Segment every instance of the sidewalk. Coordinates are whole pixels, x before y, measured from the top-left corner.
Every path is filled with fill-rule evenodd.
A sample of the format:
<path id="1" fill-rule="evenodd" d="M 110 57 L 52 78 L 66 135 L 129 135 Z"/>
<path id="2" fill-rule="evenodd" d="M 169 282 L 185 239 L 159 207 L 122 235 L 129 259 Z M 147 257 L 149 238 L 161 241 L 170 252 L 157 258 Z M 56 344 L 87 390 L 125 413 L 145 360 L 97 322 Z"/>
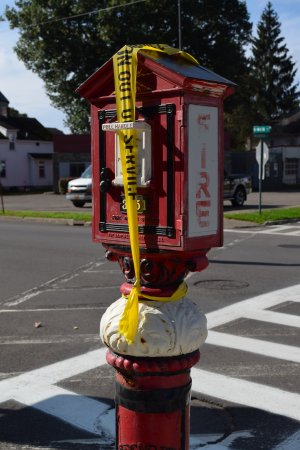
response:
<path id="1" fill-rule="evenodd" d="M 296 206 L 300 206 L 300 190 L 295 190 L 291 191 L 287 191 L 273 192 L 262 192 L 262 209 L 268 209 L 290 207 Z M 258 210 L 259 206 L 259 192 L 253 192 L 248 195 L 247 200 L 244 205 L 242 209 L 244 211 L 253 210 Z M 224 201 L 224 212 L 228 212 L 239 211 L 235 208 L 231 207 L 231 203 L 228 201 Z"/>
<path id="2" fill-rule="evenodd" d="M 239 220 L 229 219 L 224 218 L 224 223 L 223 221 L 224 229 L 243 228 L 254 228 L 264 226 L 263 224 L 259 224 L 252 222 L 243 221 Z"/>

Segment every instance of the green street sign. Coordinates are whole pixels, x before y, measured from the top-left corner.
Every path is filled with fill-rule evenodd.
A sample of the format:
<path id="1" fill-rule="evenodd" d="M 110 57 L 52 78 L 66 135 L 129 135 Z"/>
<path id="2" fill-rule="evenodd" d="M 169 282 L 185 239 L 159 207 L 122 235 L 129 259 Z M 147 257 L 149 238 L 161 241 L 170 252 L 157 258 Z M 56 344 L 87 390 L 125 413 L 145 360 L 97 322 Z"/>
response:
<path id="1" fill-rule="evenodd" d="M 265 135 L 269 134 L 271 130 L 271 126 L 267 125 L 259 125 L 261 126 L 255 125 L 257 126 L 253 126 L 253 134 L 256 135 Z"/>

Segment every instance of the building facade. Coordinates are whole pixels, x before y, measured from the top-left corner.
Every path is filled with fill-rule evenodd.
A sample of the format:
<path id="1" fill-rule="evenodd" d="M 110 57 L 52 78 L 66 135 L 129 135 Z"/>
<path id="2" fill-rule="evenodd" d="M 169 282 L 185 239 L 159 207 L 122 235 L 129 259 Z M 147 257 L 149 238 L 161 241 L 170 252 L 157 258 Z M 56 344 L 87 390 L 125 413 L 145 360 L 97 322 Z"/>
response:
<path id="1" fill-rule="evenodd" d="M 9 102 L 0 91 L 0 181 L 4 190 L 48 190 L 53 188 L 53 134 L 36 120 L 23 115 L 19 115 L 10 111 Z"/>
<path id="2" fill-rule="evenodd" d="M 298 111 L 288 117 L 282 119 L 272 126 L 271 134 L 266 138 L 266 142 L 269 148 L 269 159 L 264 168 L 264 178 L 262 184 L 263 190 L 275 190 L 300 188 L 300 111 Z M 227 165 L 227 170 L 232 173 L 243 173 L 251 175 L 253 187 L 256 191 L 259 185 L 258 174 L 258 164 L 256 160 L 256 152 L 253 148 L 259 145 L 260 140 L 252 136 L 251 141 L 252 143 L 252 150 L 240 152 L 230 152 L 225 155 L 225 161 Z"/>
<path id="3" fill-rule="evenodd" d="M 91 163 L 91 139 L 90 135 L 77 135 L 58 135 L 54 136 L 53 173 L 53 180 L 54 190 L 57 194 L 60 190 L 59 186 L 62 179 L 72 179 L 80 177 L 82 173 Z"/>

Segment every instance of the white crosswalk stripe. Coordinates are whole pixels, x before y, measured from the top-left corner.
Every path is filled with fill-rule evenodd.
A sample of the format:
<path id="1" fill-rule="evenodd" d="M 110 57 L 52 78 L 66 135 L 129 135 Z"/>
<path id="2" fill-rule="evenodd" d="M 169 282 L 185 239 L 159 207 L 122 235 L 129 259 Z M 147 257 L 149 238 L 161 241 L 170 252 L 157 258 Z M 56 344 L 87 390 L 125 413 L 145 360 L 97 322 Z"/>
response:
<path id="1" fill-rule="evenodd" d="M 270 308 L 283 304 L 287 301 L 300 303 L 300 284 L 265 294 L 240 302 L 207 314 L 209 333 L 206 343 L 219 346 L 292 362 L 300 364 L 300 348 L 272 342 L 214 331 L 212 329 L 239 319 L 248 318 L 284 326 L 289 326 L 300 328 L 300 322 L 299 317 L 268 310 Z M 234 378 L 221 374 L 213 374 L 208 371 L 196 369 L 193 372 L 193 388 L 204 394 L 257 408 L 298 420 L 300 420 L 300 395 L 268 386 Z M 280 398 L 285 398 L 284 407 L 278 407 Z M 263 397 L 260 392 L 264 392 Z"/>
<path id="2" fill-rule="evenodd" d="M 283 225 L 273 225 L 261 227 L 252 227 L 247 229 L 237 228 L 231 229 L 227 228 L 223 231 L 230 233 L 253 234 L 279 235 L 284 236 L 300 236 L 300 222 L 296 222 L 295 224 Z"/>
<path id="3" fill-rule="evenodd" d="M 13 399 L 21 403 L 35 408 L 43 412 L 54 416 L 74 426 L 93 433 L 99 437 L 95 442 L 100 445 L 114 443 L 114 410 L 107 404 L 77 394 L 57 386 L 59 382 L 70 377 L 96 368 L 104 364 L 106 349 L 102 348 L 13 377 L 0 381 L 0 403 Z M 289 302 L 300 303 L 300 284 L 265 294 L 236 303 L 207 314 L 209 332 L 207 344 L 232 349 L 300 364 L 300 351 L 298 347 L 271 342 L 263 340 L 239 336 L 212 330 L 217 327 L 242 318 L 248 318 L 277 324 L 283 326 L 292 326 L 300 329 L 299 317 L 268 310 L 270 308 Z M 300 421 L 300 394 L 235 377 L 231 377 L 220 373 L 214 373 L 201 368 L 192 368 L 192 375 L 193 383 L 192 388 L 194 392 L 231 402 L 259 409 Z M 290 437 L 292 444 L 298 441 L 298 434 Z M 200 438 L 191 435 L 191 441 Z"/>

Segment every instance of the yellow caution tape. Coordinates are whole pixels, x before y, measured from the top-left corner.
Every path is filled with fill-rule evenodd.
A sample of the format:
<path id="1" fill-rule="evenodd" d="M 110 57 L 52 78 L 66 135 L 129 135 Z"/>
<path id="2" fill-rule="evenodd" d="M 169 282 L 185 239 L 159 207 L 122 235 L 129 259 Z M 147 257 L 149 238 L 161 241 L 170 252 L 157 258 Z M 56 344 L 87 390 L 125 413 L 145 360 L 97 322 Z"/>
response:
<path id="1" fill-rule="evenodd" d="M 128 296 L 123 294 L 123 297 L 127 299 L 127 301 L 119 323 L 119 332 L 124 335 L 126 339 L 129 344 L 133 343 L 135 338 L 137 329 L 138 321 L 138 301 L 131 295 L 132 290 Z M 183 281 L 173 294 L 169 297 L 164 297 L 152 296 L 139 292 L 138 298 L 143 299 L 154 301 L 163 302 L 169 302 L 178 301 L 186 295 L 188 287 L 186 283 Z"/>
<path id="2" fill-rule="evenodd" d="M 123 129 L 118 131 L 125 194 L 131 251 L 133 259 L 135 274 L 135 282 L 129 295 L 121 318 L 119 324 L 119 333 L 123 335 L 129 344 L 133 343 L 136 335 L 138 324 L 138 303 L 139 297 L 159 301 L 173 301 L 178 300 L 186 294 L 187 290 L 186 283 L 182 283 L 172 296 L 167 298 L 163 297 L 153 297 L 141 294 L 140 289 L 140 257 L 138 227 L 137 198 L 138 147 L 136 136 L 136 131 L 133 129 Z M 116 53 L 113 57 L 113 61 L 117 114 L 117 120 L 121 123 L 135 121 L 135 108 L 136 86 L 137 64 L 137 53 L 141 50 L 157 59 L 160 53 L 171 55 L 177 55 L 189 61 L 190 63 L 198 65 L 198 62 L 189 54 L 164 44 L 143 44 L 141 45 L 125 46 Z"/>

